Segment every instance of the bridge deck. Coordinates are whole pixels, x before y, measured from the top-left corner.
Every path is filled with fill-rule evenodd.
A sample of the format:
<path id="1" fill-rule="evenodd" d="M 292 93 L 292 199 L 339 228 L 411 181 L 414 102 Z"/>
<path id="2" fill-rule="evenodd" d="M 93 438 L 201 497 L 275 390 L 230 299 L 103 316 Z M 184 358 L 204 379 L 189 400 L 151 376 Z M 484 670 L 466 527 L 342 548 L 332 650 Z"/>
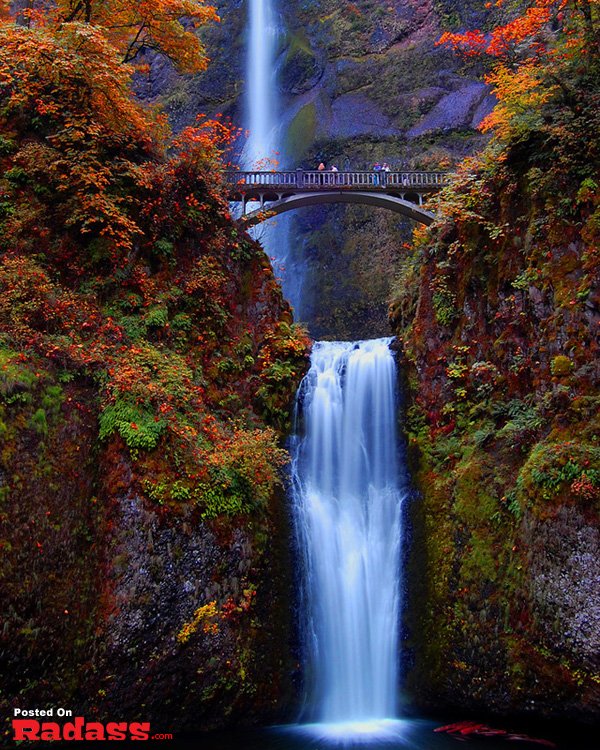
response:
<path id="1" fill-rule="evenodd" d="M 420 193 L 437 191 L 449 183 L 449 174 L 441 172 L 408 171 L 404 172 L 364 171 L 341 171 L 296 170 L 292 171 L 227 171 L 224 175 L 226 184 L 228 184 L 232 193 L 241 194 L 265 190 L 277 192 L 308 192 L 335 189 L 382 192 L 393 190 L 405 192 L 412 190 Z"/>

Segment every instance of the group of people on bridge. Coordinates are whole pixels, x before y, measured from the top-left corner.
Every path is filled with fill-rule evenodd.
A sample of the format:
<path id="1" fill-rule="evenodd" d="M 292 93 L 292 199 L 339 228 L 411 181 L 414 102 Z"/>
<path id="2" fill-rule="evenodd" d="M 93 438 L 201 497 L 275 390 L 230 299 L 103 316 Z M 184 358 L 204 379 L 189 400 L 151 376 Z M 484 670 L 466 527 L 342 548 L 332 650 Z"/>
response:
<path id="1" fill-rule="evenodd" d="M 381 163 L 377 162 L 373 165 L 372 170 L 375 173 L 372 185 L 383 186 L 387 185 L 387 175 L 391 170 L 390 166 L 385 162 Z M 336 173 L 339 171 L 336 165 L 331 165 L 328 169 L 324 162 L 320 162 L 317 168 L 318 172 L 325 172 Z M 322 180 L 321 184 L 323 184 L 327 181 Z"/>

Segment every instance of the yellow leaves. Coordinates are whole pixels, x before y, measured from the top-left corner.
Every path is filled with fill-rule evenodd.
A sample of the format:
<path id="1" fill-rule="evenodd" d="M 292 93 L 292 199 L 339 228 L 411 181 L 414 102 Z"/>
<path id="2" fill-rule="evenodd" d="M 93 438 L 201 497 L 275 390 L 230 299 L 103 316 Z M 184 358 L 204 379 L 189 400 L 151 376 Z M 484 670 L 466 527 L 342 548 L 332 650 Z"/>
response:
<path id="1" fill-rule="evenodd" d="M 525 62 L 515 70 L 505 65 L 498 65 L 494 71 L 486 77 L 486 82 L 492 85 L 498 100 L 497 107 L 480 123 L 480 129 L 484 132 L 493 130 L 499 138 L 506 138 L 510 135 L 518 137 L 520 132 L 526 132 L 536 125 L 541 116 L 540 109 L 543 104 L 554 96 L 557 86 L 548 85 L 538 64 L 531 60 Z"/>
<path id="2" fill-rule="evenodd" d="M 206 634 L 217 634 L 219 629 L 218 622 L 220 613 L 214 600 L 198 608 L 195 612 L 192 620 L 184 624 L 176 637 L 179 643 L 184 644 L 188 641 L 193 634 L 197 632 L 200 626 L 202 626 L 202 631 Z"/>
<path id="3" fill-rule="evenodd" d="M 201 0 L 135 0 L 85 0 L 76 4 L 70 0 L 57 0 L 56 21 L 58 25 L 74 22 L 85 23 L 100 30 L 107 40 L 116 50 L 121 61 L 128 63 L 134 61 L 143 50 L 153 50 L 168 57 L 181 72 L 190 73 L 205 70 L 208 61 L 203 47 L 195 32 L 195 28 L 219 20 L 214 8 Z"/>

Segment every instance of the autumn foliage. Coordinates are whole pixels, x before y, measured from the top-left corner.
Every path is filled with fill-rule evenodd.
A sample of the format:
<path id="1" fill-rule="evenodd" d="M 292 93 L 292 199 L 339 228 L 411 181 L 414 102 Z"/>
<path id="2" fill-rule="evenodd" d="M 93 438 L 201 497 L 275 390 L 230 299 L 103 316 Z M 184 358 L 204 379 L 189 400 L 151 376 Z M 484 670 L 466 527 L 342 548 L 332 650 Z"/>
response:
<path id="1" fill-rule="evenodd" d="M 600 48 L 600 3 L 596 0 L 535 0 L 486 34 L 480 30 L 471 30 L 457 33 L 445 32 L 437 43 L 446 44 L 465 57 L 482 57 L 491 60 L 491 70 L 485 79 L 491 84 L 498 99 L 498 106 L 481 124 L 482 131 L 492 130 L 505 139 L 534 124 L 541 114 L 545 103 L 561 98 L 572 103 L 581 93 L 580 89 L 588 77 L 596 75 Z M 488 4 L 504 10 L 504 0 L 497 0 Z"/>
<path id="2" fill-rule="evenodd" d="M 120 62 L 139 64 L 142 53 L 152 50 L 169 58 L 181 72 L 198 72 L 205 68 L 208 61 L 201 43 L 194 31 L 197 27 L 218 19 L 215 8 L 200 0 L 99 0 L 59 0 L 51 5 L 35 1 L 21 11 L 18 20 L 23 26 L 54 30 L 67 28 L 72 24 L 83 25 L 100 33 L 115 51 Z M 4 9 L 12 3 L 3 2 Z"/>
<path id="3" fill-rule="evenodd" d="M 131 75 L 147 50 L 166 55 L 183 71 L 201 70 L 207 61 L 193 27 L 217 19 L 213 7 L 188 0 L 132 2 L 58 2 L 50 8 L 34 4 L 17 25 L 9 17 L 0 22 L 0 253 L 0 346 L 51 368 L 94 380 L 99 391 L 99 442 L 125 451 L 136 465 L 139 486 L 153 503 L 175 509 L 181 501 L 193 504 L 204 518 L 263 511 L 267 505 L 284 459 L 274 427 L 286 420 L 289 400 L 302 371 L 307 339 L 295 327 L 262 251 L 234 227 L 220 180 L 223 154 L 238 134 L 227 123 L 200 118 L 174 138 L 163 115 L 136 102 L 131 90 Z"/>

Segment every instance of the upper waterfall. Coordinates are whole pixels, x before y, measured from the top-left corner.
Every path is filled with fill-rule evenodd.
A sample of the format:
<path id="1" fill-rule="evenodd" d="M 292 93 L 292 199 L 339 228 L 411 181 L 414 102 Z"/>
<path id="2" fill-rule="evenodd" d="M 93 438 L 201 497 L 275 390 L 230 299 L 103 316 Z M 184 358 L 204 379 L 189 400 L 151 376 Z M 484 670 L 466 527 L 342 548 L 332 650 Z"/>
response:
<path id="1" fill-rule="evenodd" d="M 279 162 L 285 161 L 284 148 L 284 134 L 282 129 L 276 61 L 278 42 L 282 37 L 283 31 L 275 3 L 270 0 L 248 0 L 248 41 L 246 67 L 247 73 L 245 126 L 249 132 L 243 155 L 244 166 L 248 169 L 276 169 Z M 292 261 L 289 238 L 289 226 L 287 217 L 279 217 L 276 222 L 270 221 L 254 235 L 261 243 L 271 259 L 275 275 L 280 279 L 284 295 L 294 308 L 298 317 L 301 306 L 303 269 L 301 265 Z"/>
<path id="2" fill-rule="evenodd" d="M 277 124 L 278 126 L 275 69 L 276 44 L 279 31 L 276 22 L 271 0 L 249 0 L 249 42 L 247 50 L 247 68 L 248 80 L 246 90 L 247 123 L 249 134 L 244 156 L 247 168 L 268 167 L 266 160 L 274 159 L 278 149 L 277 138 Z"/>

